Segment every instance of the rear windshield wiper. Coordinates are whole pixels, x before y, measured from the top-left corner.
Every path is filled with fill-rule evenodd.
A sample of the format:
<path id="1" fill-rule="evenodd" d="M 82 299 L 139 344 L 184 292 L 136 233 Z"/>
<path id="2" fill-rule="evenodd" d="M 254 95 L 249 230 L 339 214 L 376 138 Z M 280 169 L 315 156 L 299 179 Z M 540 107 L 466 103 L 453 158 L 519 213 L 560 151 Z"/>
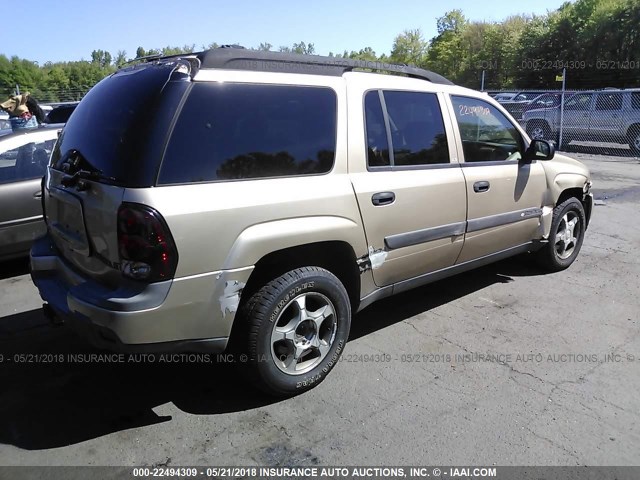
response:
<path id="1" fill-rule="evenodd" d="M 77 170 L 73 175 L 65 174 L 61 180 L 61 184 L 66 187 L 70 187 L 77 186 L 79 190 L 83 190 L 89 187 L 85 183 L 80 181 L 83 179 L 92 180 L 99 180 L 106 181 L 110 183 L 114 183 L 118 180 L 116 178 L 105 175 L 99 171 Z"/>

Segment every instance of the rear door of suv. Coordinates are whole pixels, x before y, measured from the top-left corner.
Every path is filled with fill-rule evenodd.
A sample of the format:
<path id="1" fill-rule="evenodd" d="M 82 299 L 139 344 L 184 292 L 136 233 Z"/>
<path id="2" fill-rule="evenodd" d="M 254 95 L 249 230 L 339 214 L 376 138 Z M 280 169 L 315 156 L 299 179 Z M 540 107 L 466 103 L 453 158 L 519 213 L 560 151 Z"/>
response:
<path id="1" fill-rule="evenodd" d="M 453 265 L 462 248 L 466 216 L 466 195 L 464 179 L 455 156 L 450 122 L 443 120 L 441 106 L 443 101 L 442 94 L 425 91 L 397 90 L 397 77 L 389 77 L 388 85 L 370 89 L 356 83 L 348 83 L 350 121 L 349 152 L 349 170 L 365 228 L 368 245 L 375 251 L 384 251 L 385 260 L 373 269 L 374 282 L 379 286 L 388 285 Z M 362 136 L 352 132 L 365 132 Z"/>

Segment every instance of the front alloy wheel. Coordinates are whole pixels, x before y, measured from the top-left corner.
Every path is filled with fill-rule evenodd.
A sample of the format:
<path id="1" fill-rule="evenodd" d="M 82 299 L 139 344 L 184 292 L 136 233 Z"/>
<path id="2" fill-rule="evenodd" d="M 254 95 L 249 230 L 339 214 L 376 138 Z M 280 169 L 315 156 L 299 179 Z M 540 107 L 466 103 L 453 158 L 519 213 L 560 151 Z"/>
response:
<path id="1" fill-rule="evenodd" d="M 570 266 L 576 258 L 582 245 L 586 228 L 586 218 L 583 205 L 577 198 L 571 197 L 554 208 L 549 241 L 542 249 L 537 252 L 537 259 L 544 268 L 551 271 L 560 271 Z"/>
<path id="2" fill-rule="evenodd" d="M 531 139 L 545 139 L 546 133 L 545 129 L 541 126 L 538 125 L 530 129 L 529 136 L 530 134 Z"/>
<path id="3" fill-rule="evenodd" d="M 559 259 L 565 260 L 573 254 L 578 242 L 577 236 L 579 233 L 580 222 L 579 217 L 576 211 L 568 211 L 562 218 L 558 226 L 555 236 L 554 242 L 556 253 Z"/>

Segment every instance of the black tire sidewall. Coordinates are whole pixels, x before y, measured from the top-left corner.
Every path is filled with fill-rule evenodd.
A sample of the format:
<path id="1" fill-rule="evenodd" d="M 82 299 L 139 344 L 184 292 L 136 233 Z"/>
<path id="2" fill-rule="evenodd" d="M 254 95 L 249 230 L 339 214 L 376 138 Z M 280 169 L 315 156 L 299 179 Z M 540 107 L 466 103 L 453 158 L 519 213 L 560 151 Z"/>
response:
<path id="1" fill-rule="evenodd" d="M 320 383 L 337 363 L 346 345 L 350 331 L 351 313 L 349 298 L 345 289 L 338 279 L 328 271 L 318 268 L 296 269 L 280 277 L 256 294 L 259 298 L 252 311 L 255 338 L 250 342 L 249 361 L 258 378 L 259 386 L 269 393 L 277 395 L 294 395 L 309 389 Z M 310 371 L 299 375 L 289 375 L 281 371 L 274 362 L 271 351 L 271 336 L 275 322 L 281 312 L 293 299 L 302 294 L 316 292 L 325 296 L 332 302 L 337 320 L 337 326 L 335 338 L 331 348 L 323 360 Z M 275 289 L 270 287 L 278 285 Z"/>
<path id="2" fill-rule="evenodd" d="M 584 239 L 586 223 L 586 216 L 581 202 L 576 198 L 570 198 L 557 207 L 558 211 L 555 215 L 551 228 L 551 232 L 548 253 L 552 266 L 558 269 L 564 269 L 568 267 L 575 261 L 580 250 Z M 564 216 L 571 211 L 577 212 L 580 230 L 576 245 L 573 252 L 567 259 L 560 259 L 555 249 L 555 245 L 554 241 L 557 230 Z"/>

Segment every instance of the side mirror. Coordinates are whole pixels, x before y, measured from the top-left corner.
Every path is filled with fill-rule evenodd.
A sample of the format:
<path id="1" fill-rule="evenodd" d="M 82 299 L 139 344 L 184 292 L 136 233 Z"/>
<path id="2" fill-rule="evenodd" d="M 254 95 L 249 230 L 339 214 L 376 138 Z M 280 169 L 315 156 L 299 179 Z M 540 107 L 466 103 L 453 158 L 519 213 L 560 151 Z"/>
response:
<path id="1" fill-rule="evenodd" d="M 523 159 L 529 162 L 535 160 L 549 160 L 553 158 L 555 154 L 555 148 L 552 142 L 546 140 L 538 139 L 533 139 L 529 147 L 525 152 Z"/>

